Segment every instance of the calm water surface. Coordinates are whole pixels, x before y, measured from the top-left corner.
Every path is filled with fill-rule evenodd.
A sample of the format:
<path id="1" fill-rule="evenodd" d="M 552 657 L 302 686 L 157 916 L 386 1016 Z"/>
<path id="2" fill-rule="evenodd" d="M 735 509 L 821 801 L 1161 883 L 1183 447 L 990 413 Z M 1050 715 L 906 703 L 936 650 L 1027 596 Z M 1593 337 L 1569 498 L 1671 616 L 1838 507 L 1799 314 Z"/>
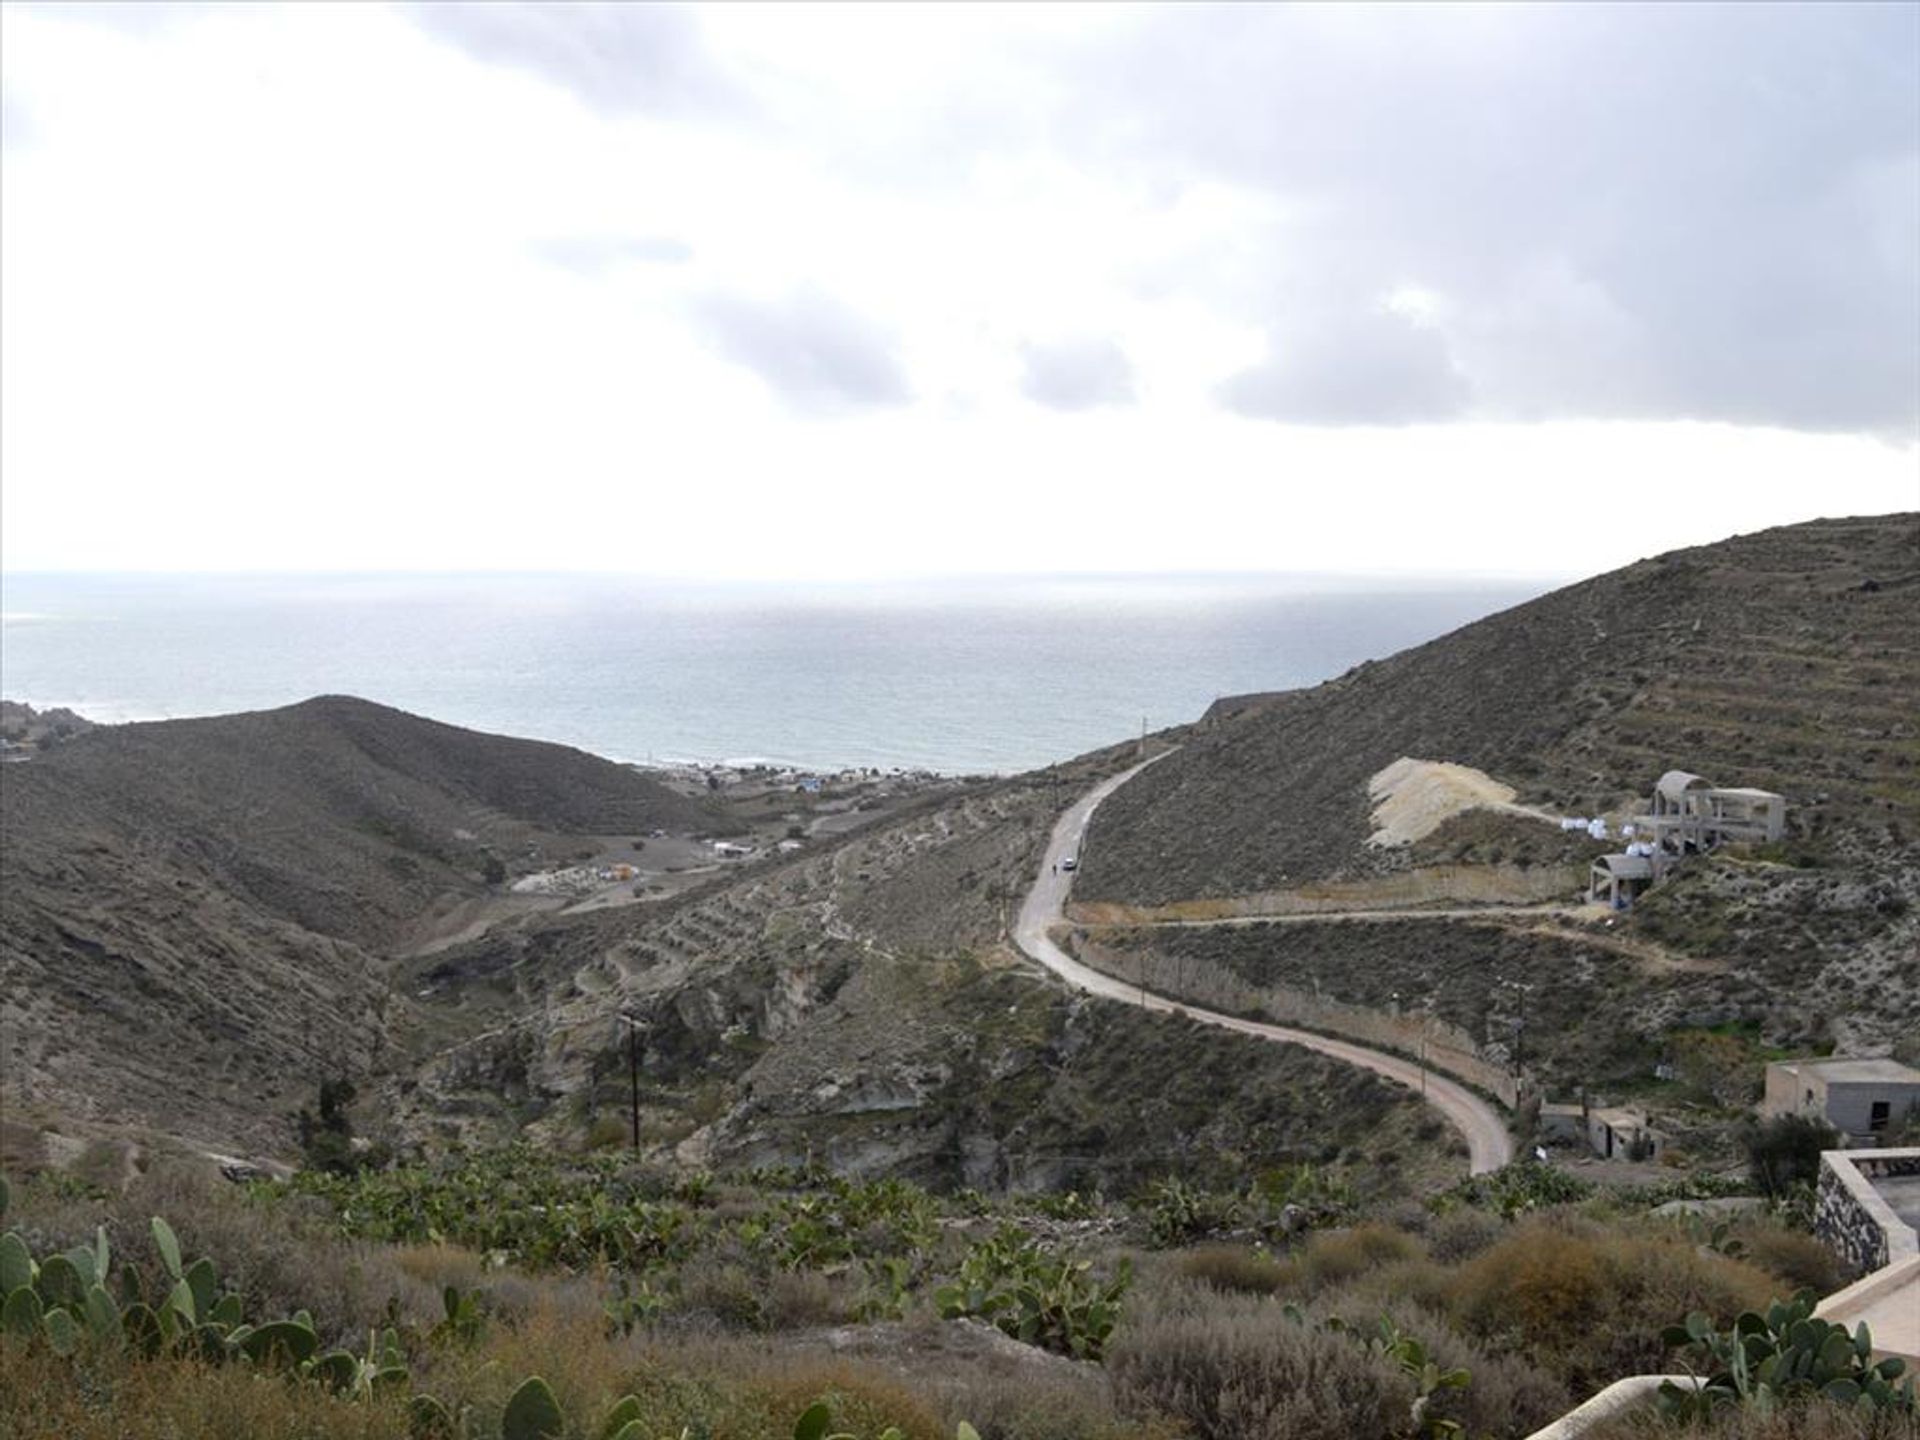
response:
<path id="1" fill-rule="evenodd" d="M 1217 695 L 1311 684 L 1545 591 L 1551 582 L 1429 586 L 1295 577 L 1066 578 L 789 587 L 691 584 L 580 576 L 175 577 L 22 575 L 0 579 L 0 693 L 38 706 L 67 705 L 98 721 L 171 718 L 278 706 L 321 693 L 349 693 L 475 729 L 561 741 L 624 761 L 764 759 L 810 766 L 904 766 L 958 773 L 1025 770 L 1200 714 Z"/>

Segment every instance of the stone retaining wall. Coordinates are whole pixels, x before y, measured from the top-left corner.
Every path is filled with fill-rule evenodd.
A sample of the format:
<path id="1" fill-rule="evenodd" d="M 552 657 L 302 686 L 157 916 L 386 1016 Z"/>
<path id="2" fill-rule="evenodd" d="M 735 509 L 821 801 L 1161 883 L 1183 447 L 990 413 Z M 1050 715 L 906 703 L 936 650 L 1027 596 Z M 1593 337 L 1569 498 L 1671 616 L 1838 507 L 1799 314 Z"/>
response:
<path id="1" fill-rule="evenodd" d="M 1822 1154 L 1816 1199 L 1814 1232 L 1830 1248 L 1862 1272 L 1875 1271 L 1917 1252 L 1914 1228 L 1905 1224 L 1873 1187 L 1874 1176 L 1920 1176 L 1920 1147 L 1885 1151 L 1829 1151 Z"/>
<path id="2" fill-rule="evenodd" d="M 1115 953 L 1081 932 L 1073 937 L 1073 948 L 1083 963 L 1125 982 L 1140 984 L 1161 995 L 1211 1009 L 1335 1035 L 1411 1057 L 1433 1070 L 1448 1073 L 1492 1096 L 1509 1110 L 1517 1108 L 1522 1086 L 1519 1076 L 1481 1055 L 1471 1034 L 1439 1018 L 1412 1014 L 1395 1015 L 1285 986 L 1253 984 L 1221 965 L 1191 957 L 1168 957 L 1154 950 Z"/>
<path id="3" fill-rule="evenodd" d="M 1065 915 L 1075 923 L 1106 926 L 1129 926 L 1167 922 L 1321 914 L 1336 916 L 1357 911 L 1407 910 L 1416 916 L 1420 907 L 1472 905 L 1507 906 L 1566 902 L 1585 895 L 1589 867 L 1584 864 L 1541 866 L 1442 864 L 1365 879 L 1312 882 L 1287 889 L 1232 896 L 1185 900 L 1152 907 L 1112 901 L 1070 901 Z"/>

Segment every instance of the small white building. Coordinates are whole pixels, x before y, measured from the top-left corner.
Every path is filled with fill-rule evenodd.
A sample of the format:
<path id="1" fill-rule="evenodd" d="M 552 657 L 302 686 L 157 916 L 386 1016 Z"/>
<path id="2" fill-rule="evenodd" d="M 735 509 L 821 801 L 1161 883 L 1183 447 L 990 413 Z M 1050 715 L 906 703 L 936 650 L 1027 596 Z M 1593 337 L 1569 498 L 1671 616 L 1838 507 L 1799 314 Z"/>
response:
<path id="1" fill-rule="evenodd" d="M 1767 1065 L 1762 1114 L 1770 1116 L 1794 1114 L 1820 1117 L 1844 1135 L 1852 1145 L 1877 1145 L 1886 1133 L 1898 1127 L 1909 1110 L 1920 1106 L 1920 1071 L 1889 1058 L 1832 1058 L 1777 1062 Z"/>

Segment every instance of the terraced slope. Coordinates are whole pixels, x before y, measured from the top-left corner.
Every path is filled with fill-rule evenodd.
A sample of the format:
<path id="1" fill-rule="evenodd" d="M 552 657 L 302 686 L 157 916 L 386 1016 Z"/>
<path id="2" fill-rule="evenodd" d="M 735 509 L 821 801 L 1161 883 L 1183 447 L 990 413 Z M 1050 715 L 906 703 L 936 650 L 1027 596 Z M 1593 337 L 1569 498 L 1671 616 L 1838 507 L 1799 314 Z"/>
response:
<path id="1" fill-rule="evenodd" d="M 1150 957 L 1174 995 L 1219 1005 L 1247 984 L 1298 988 L 1375 1008 L 1395 992 L 1432 1005 L 1503 1064 L 1509 1017 L 1493 978 L 1555 992 L 1532 1022 L 1535 1078 L 1564 1086 L 1630 1083 L 1670 1049 L 1677 1028 L 1729 1024 L 1753 1026 L 1769 1045 L 1877 1051 L 1920 1032 L 1920 522 L 1908 515 L 1809 523 L 1662 556 L 1551 594 L 1310 690 L 1222 701 L 1175 753 L 1102 806 L 1083 852 L 1075 906 L 1086 922 L 1208 911 L 1208 897 L 1250 896 L 1254 910 L 1357 893 L 1393 905 L 1445 888 L 1454 901 L 1575 899 L 1587 852 L 1610 848 L 1526 818 L 1469 810 L 1411 846 L 1371 848 L 1367 778 L 1402 755 L 1472 765 L 1517 788 L 1519 803 L 1584 816 L 1629 805 L 1671 767 L 1782 792 L 1790 801 L 1789 834 L 1780 846 L 1734 848 L 1691 863 L 1622 917 L 1516 914 L 1483 903 L 1481 924 L 1431 917 L 1393 926 L 1286 925 L 1098 934 L 1099 942 Z"/>
<path id="2" fill-rule="evenodd" d="M 1220 702 L 1176 756 L 1121 791 L 1096 819 L 1075 898 L 1154 904 L 1275 889 L 1293 883 L 1407 867 L 1418 855 L 1368 849 L 1367 777 L 1401 756 L 1466 763 L 1517 787 L 1520 803 L 1588 815 L 1645 794 L 1670 767 L 1786 793 L 1793 807 L 1793 842 L 1817 858 L 1867 864 L 1910 853 L 1920 816 L 1920 518 L 1904 516 L 1810 522 L 1661 556 L 1553 593 L 1382 661 L 1367 663 L 1317 688 Z"/>
<path id="3" fill-rule="evenodd" d="M 1124 1187 L 1167 1172 L 1199 1179 L 1291 1161 L 1336 1162 L 1362 1186 L 1398 1185 L 1459 1169 L 1448 1130 L 1396 1086 L 1293 1047 L 1257 1045 L 1175 1018 L 1072 998 L 1018 961 L 1004 938 L 1004 920 L 1040 856 L 1058 797 L 1047 776 L 1032 776 L 965 789 L 834 847 L 738 876 L 727 887 L 681 901 L 502 931 L 418 964 L 425 1023 L 453 1040 L 398 1073 L 382 1105 L 407 1134 L 436 1141 L 482 1141 L 522 1131 L 553 1145 L 624 1142 L 628 1090 L 622 1014 L 644 1023 L 643 1131 L 650 1144 L 677 1144 L 684 1158 L 721 1165 L 819 1160 L 851 1173 L 900 1173 L 939 1185 Z M 1127 764 L 1128 746 L 1068 771 L 1057 795 L 1071 796 L 1100 774 Z"/>

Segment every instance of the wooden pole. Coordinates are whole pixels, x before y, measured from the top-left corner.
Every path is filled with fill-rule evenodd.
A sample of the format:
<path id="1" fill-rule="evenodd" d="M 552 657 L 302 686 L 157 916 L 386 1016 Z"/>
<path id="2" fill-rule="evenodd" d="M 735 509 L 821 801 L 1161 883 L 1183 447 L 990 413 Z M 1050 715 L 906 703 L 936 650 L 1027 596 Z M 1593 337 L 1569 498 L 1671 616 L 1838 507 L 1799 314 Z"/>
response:
<path id="1" fill-rule="evenodd" d="M 630 1107 L 632 1148 L 637 1155 L 640 1148 L 638 1027 L 630 1016 L 623 1016 L 627 1026 L 630 1076 Z"/>

